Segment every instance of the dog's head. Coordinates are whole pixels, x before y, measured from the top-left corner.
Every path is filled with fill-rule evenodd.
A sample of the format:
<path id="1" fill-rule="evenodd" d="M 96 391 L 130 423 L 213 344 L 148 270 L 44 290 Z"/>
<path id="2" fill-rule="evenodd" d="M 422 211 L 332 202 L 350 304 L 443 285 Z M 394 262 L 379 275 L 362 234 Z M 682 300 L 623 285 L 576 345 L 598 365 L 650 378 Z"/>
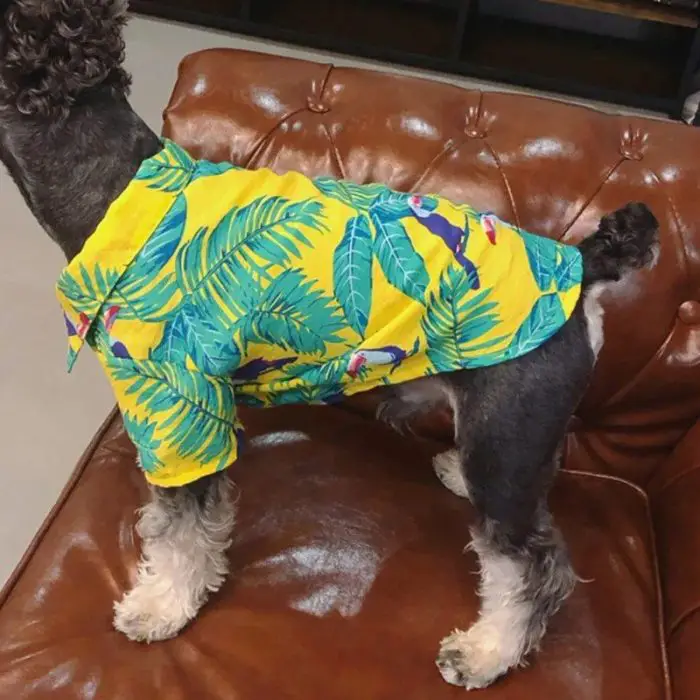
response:
<path id="1" fill-rule="evenodd" d="M 127 0 L 0 0 L 0 106 L 13 107 L 21 114 L 56 120 L 66 116 L 77 102 L 89 99 L 89 94 L 96 89 L 120 98 L 127 94 L 131 79 L 123 68 L 124 46 L 122 31 L 127 18 Z"/>

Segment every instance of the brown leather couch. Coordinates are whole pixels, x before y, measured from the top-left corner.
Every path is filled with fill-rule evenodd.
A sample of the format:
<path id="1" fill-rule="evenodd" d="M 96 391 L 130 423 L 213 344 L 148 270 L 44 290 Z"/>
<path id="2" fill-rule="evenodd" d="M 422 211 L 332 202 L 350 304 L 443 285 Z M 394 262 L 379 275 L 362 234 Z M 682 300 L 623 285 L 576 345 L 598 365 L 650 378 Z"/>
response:
<path id="1" fill-rule="evenodd" d="M 593 384 L 570 426 L 564 468 L 553 489 L 552 504 L 583 582 L 552 624 L 541 654 L 531 666 L 478 693 L 485 700 L 698 700 L 700 689 L 700 130 L 657 121 L 616 116 L 536 98 L 464 90 L 443 84 L 236 51 L 210 51 L 187 57 L 165 117 L 165 132 L 200 157 L 388 184 L 402 190 L 436 191 L 493 211 L 535 232 L 574 242 L 592 230 L 601 214 L 634 199 L 649 203 L 662 224 L 662 251 L 656 267 L 605 298 L 607 339 Z M 468 626 L 476 612 L 474 556 L 462 552 L 468 540 L 469 505 L 440 486 L 431 469 L 431 457 L 450 437 L 444 416 L 417 426 L 420 438 L 402 438 L 371 420 L 371 396 L 339 408 L 290 407 L 244 414 L 256 448 L 234 468 L 241 491 L 237 536 L 230 554 L 235 575 L 186 632 L 173 641 L 144 646 L 131 643 L 110 628 L 111 604 L 128 586 L 139 554 L 132 524 L 146 490 L 117 414 L 109 416 L 3 594 L 0 609 L 0 698 L 141 700 L 433 700 L 462 697 L 465 691 L 443 683 L 433 663 L 439 639 L 456 626 Z"/>

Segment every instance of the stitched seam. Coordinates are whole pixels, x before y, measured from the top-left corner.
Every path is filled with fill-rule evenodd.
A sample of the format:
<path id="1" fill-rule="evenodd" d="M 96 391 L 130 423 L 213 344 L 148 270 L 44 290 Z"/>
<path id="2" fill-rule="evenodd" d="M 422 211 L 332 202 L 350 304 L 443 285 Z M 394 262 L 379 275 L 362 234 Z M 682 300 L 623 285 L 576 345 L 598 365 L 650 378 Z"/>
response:
<path id="1" fill-rule="evenodd" d="M 341 179 L 347 179 L 346 172 L 338 149 L 334 139 L 326 123 L 322 125 L 327 137 L 340 174 Z"/>
<path id="2" fill-rule="evenodd" d="M 561 241 L 588 207 L 596 196 L 598 195 L 610 178 L 625 160 L 624 158 L 620 158 L 614 165 L 612 165 L 598 186 L 584 203 L 579 211 L 574 216 L 572 220 L 566 225 L 561 234 L 560 239 Z"/>
<path id="3" fill-rule="evenodd" d="M 423 172 L 418 178 L 410 189 L 417 190 L 422 184 L 430 172 L 432 172 L 438 163 L 446 157 L 448 153 L 456 151 L 457 148 L 465 144 L 467 140 L 463 137 L 457 138 L 452 142 L 446 142 L 441 149 L 426 166 Z M 481 119 L 483 96 L 483 91 L 480 91 L 477 109 L 477 125 Z"/>
<path id="4" fill-rule="evenodd" d="M 700 610 L 700 603 L 696 603 L 687 610 L 678 616 L 678 618 L 669 626 L 668 637 L 669 643 L 670 640 L 692 616 Z"/>
<path id="5" fill-rule="evenodd" d="M 487 139 L 484 139 L 484 144 L 488 149 L 495 161 L 505 189 L 513 214 L 515 221 L 516 228 L 521 228 L 521 225 L 512 190 L 510 183 L 503 168 L 500 160 L 495 151 Z"/>
<path id="6" fill-rule="evenodd" d="M 657 620 L 659 641 L 659 648 L 664 679 L 664 695 L 667 700 L 671 700 L 672 696 L 672 686 L 668 656 L 668 652 L 663 594 L 657 548 L 657 537 L 648 496 L 645 497 L 647 521 L 650 537 L 650 543 L 656 595 Z"/>
<path id="7" fill-rule="evenodd" d="M 659 494 L 654 497 L 656 498 L 660 497 L 666 490 L 691 474 L 699 470 L 700 469 L 700 465 L 695 465 L 675 475 L 671 478 L 661 487 L 659 487 L 657 494 Z"/>
<path id="8" fill-rule="evenodd" d="M 319 98 L 322 99 L 325 93 L 330 77 L 332 73 L 335 68 L 334 64 L 326 64 L 326 73 L 321 81 L 319 93 Z"/>
<path id="9" fill-rule="evenodd" d="M 300 107 L 283 116 L 275 125 L 271 127 L 267 133 L 262 135 L 257 143 L 252 150 L 250 155 L 244 162 L 244 167 L 250 167 L 251 163 L 257 158 L 260 152 L 273 135 L 278 131 L 282 125 L 294 116 L 302 112 L 306 111 L 306 107 Z"/>
<path id="10" fill-rule="evenodd" d="M 561 468 L 558 473 L 587 477 L 615 482 L 627 486 L 631 488 L 646 500 L 647 500 L 647 494 L 639 485 L 627 479 L 615 475 L 590 472 L 565 468 Z"/>
<path id="11" fill-rule="evenodd" d="M 417 190 L 426 178 L 433 170 L 438 163 L 446 157 L 448 153 L 453 152 L 460 145 L 464 144 L 464 138 L 453 143 L 449 142 L 444 143 L 442 148 L 427 165 L 423 172 L 409 189 L 412 190 Z"/>

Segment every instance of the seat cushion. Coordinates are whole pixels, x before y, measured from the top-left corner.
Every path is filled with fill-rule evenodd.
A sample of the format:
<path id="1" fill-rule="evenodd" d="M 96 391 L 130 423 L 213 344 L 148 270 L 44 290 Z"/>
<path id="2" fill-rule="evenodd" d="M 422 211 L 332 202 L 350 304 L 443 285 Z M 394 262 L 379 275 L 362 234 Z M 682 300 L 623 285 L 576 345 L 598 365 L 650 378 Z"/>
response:
<path id="1" fill-rule="evenodd" d="M 243 415 L 252 438 L 250 454 L 231 472 L 239 488 L 237 535 L 230 553 L 233 576 L 186 631 L 174 640 L 147 646 L 130 642 L 110 627 L 111 605 L 130 585 L 139 551 L 133 532 L 134 510 L 147 495 L 133 450 L 116 415 L 111 417 L 3 595 L 0 608 L 0 698 L 66 698 L 244 700 L 283 698 L 303 700 L 417 700 L 464 697 L 464 691 L 445 684 L 433 664 L 439 639 L 457 626 L 466 627 L 476 615 L 476 560 L 464 551 L 471 514 L 469 503 L 444 489 L 431 471 L 431 458 L 444 444 L 398 436 L 383 426 L 343 408 L 287 407 Z M 554 487 L 552 504 L 583 582 L 553 622 L 538 661 L 479 694 L 481 698 L 583 700 L 617 699 L 660 700 L 665 692 L 664 657 L 660 646 L 658 593 L 646 498 L 639 488 L 621 480 L 585 473 L 563 472 Z"/>

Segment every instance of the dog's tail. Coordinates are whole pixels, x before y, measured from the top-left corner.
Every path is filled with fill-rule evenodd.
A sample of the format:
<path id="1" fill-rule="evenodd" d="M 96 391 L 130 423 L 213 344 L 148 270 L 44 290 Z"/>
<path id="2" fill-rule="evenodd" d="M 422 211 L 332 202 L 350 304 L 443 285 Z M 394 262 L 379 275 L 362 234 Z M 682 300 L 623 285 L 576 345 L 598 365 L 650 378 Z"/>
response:
<path id="1" fill-rule="evenodd" d="M 131 79 L 123 68 L 124 46 L 122 31 L 127 19 L 127 0 L 8 0 L 0 0 L 0 8 L 5 8 L 4 21 L 0 10 L 0 104 L 11 106 L 23 115 L 58 118 L 67 114 L 86 92 L 97 88 L 110 92 L 112 96 L 127 96 Z"/>
<path id="2" fill-rule="evenodd" d="M 596 282 L 603 281 L 617 281 L 629 270 L 646 267 L 653 262 L 658 245 L 658 221 L 647 206 L 641 203 L 631 203 L 603 217 L 596 232 L 579 243 L 578 247 L 583 256 L 583 287 L 585 288 Z"/>

